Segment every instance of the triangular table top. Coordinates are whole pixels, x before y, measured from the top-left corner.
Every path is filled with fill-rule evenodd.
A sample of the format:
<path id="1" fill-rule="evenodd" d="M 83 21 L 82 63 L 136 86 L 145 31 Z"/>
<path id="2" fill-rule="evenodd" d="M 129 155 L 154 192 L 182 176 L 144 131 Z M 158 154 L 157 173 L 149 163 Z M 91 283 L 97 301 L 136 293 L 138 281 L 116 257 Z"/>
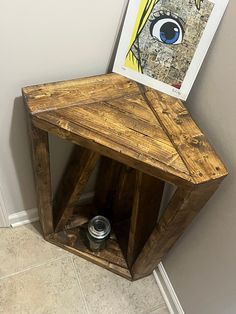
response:
<path id="1" fill-rule="evenodd" d="M 185 107 L 179 100 L 142 86 L 122 76 L 113 73 L 93 77 L 25 87 L 23 93 L 34 123 L 40 128 L 81 145 L 117 159 L 131 165 L 138 164 L 144 172 L 175 184 L 197 184 L 224 176 L 227 172 L 222 163 L 200 130 L 193 121 Z"/>

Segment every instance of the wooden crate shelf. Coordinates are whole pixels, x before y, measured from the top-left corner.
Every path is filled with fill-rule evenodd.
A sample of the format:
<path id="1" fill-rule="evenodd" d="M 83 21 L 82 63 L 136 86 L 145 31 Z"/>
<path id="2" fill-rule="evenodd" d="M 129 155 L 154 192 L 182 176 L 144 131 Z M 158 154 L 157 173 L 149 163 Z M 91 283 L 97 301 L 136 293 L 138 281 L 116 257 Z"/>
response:
<path id="1" fill-rule="evenodd" d="M 61 247 L 77 255 L 108 269 L 130 280 L 133 279 L 130 272 L 125 258 L 116 237 L 114 233 L 112 233 L 110 239 L 108 239 L 105 249 L 99 252 L 94 252 L 90 251 L 86 245 L 86 241 L 85 235 L 86 225 L 82 225 L 84 226 L 74 228 L 69 230 L 64 230 L 54 234 L 48 238 L 48 241 Z M 75 238 L 70 236 L 75 236 Z"/>
<path id="2" fill-rule="evenodd" d="M 127 225 L 127 220 L 112 224 L 112 230 L 111 235 L 107 242 L 106 247 L 104 250 L 97 252 L 93 252 L 88 248 L 89 246 L 87 242 L 86 233 L 88 222 L 93 216 L 100 214 L 93 203 L 86 205 L 75 207 L 72 215 L 65 226 L 62 231 L 56 232 L 48 237 L 48 241 L 61 247 L 73 253 L 108 269 L 116 273 L 121 274 L 125 277 L 130 280 L 132 279 L 126 260 L 126 255 L 129 232 L 129 221 Z M 122 230 L 122 236 L 119 234 Z M 118 238 L 116 232 L 120 235 Z"/>
<path id="3" fill-rule="evenodd" d="M 31 86 L 23 88 L 23 97 L 30 116 L 30 134 L 32 142 L 32 151 L 39 215 L 45 239 L 55 244 L 130 280 L 135 280 L 150 274 L 174 244 L 216 190 L 227 173 L 225 166 L 191 117 L 181 101 L 138 84 L 122 76 L 113 73 L 104 75 L 68 81 Z M 54 199 L 52 195 L 48 135 L 50 133 L 74 143 L 75 147 L 67 166 Z M 86 224 L 96 213 L 104 215 L 110 219 L 113 232 L 106 249 L 98 253 L 91 252 L 87 247 L 83 236 Z M 99 161 L 100 165 L 93 204 L 77 207 L 85 185 Z M 165 182 L 175 185 L 176 191 L 160 218 L 159 211 Z"/>

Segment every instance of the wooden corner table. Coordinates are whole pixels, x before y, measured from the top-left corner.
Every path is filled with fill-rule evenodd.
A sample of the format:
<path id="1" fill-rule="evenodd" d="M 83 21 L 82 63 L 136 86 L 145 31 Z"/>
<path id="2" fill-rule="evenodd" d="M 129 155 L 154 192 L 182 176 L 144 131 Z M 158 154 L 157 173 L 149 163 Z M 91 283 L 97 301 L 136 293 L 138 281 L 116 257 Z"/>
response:
<path id="1" fill-rule="evenodd" d="M 150 274 L 162 259 L 216 190 L 227 172 L 223 164 L 201 131 L 192 119 L 181 101 L 136 83 L 122 76 L 112 73 L 104 75 L 68 81 L 32 86 L 23 88 L 23 96 L 30 115 L 30 132 L 32 141 L 33 161 L 37 194 L 39 215 L 45 239 L 65 249 L 131 280 L 135 280 Z M 53 134 L 76 144 L 54 199 L 52 195 L 49 154 L 48 133 Z M 104 215 L 110 219 L 113 232 L 107 244 L 106 249 L 96 253 L 89 250 L 85 244 L 84 233 L 88 220 L 97 213 Z M 99 160 L 100 164 L 93 204 L 79 206 L 78 202 L 86 182 Z M 159 211 L 165 182 L 175 185 L 176 191 L 163 213 L 159 216 Z"/>

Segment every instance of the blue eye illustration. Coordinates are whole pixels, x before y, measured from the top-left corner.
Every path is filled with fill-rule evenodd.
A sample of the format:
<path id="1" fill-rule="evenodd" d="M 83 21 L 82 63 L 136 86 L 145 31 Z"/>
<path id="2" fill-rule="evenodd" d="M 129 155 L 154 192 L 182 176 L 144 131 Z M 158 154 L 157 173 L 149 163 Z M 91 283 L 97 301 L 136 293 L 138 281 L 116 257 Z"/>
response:
<path id="1" fill-rule="evenodd" d="M 182 42 L 183 36 L 184 31 L 180 20 L 171 16 L 170 14 L 163 14 L 165 15 L 160 15 L 160 16 L 151 21 L 150 28 L 151 35 L 160 42 L 162 42 L 166 44 L 175 45 L 179 44 Z"/>

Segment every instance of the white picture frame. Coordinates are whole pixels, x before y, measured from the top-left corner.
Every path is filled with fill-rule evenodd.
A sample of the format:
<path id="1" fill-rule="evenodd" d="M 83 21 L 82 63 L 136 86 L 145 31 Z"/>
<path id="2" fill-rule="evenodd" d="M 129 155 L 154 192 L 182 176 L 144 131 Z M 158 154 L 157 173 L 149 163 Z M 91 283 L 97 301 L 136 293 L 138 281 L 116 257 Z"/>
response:
<path id="1" fill-rule="evenodd" d="M 120 39 L 113 68 L 113 72 L 118 73 L 128 78 L 182 100 L 186 100 L 209 47 L 215 33 L 226 8 L 229 0 L 187 0 L 188 2 L 192 1 L 202 6 L 199 10 L 196 8 L 197 18 L 201 13 L 201 8 L 203 10 L 204 1 L 208 1 L 208 6 L 212 10 L 208 14 L 200 37 L 192 56 L 187 69 L 184 73 L 176 70 L 176 81 L 178 81 L 178 72 L 184 77 L 179 85 L 173 85 L 173 83 L 168 83 L 173 78 L 167 77 L 160 79 L 158 77 L 160 68 L 157 64 L 150 61 L 151 66 L 145 71 L 145 66 L 140 70 L 135 70 L 126 65 L 127 56 L 131 49 L 135 50 L 137 45 L 134 40 L 132 45 L 132 35 L 138 20 L 140 24 L 140 8 L 144 6 L 144 2 L 148 4 L 152 2 L 153 8 L 139 33 L 135 38 L 140 42 L 142 39 L 142 46 L 152 47 L 152 44 L 163 48 L 162 53 L 166 53 L 163 51 L 172 51 L 176 54 L 177 44 L 170 45 L 157 39 L 159 31 L 163 36 L 164 18 L 169 23 L 168 26 L 174 26 L 175 20 L 171 23 L 169 18 L 162 15 L 169 14 L 172 18 L 173 12 L 163 13 L 162 8 L 171 3 L 178 2 L 178 11 L 181 3 L 183 4 L 185 0 L 134 0 L 130 0 L 127 11 Z M 149 31 L 153 22 L 155 22 L 154 27 L 152 25 L 152 31 L 156 27 L 156 37 L 152 34 L 149 36 Z M 146 73 L 155 73 L 148 71 L 150 67 L 156 71 L 157 79 Z M 144 48 L 141 52 L 144 56 L 148 55 L 149 51 Z M 150 38 L 150 43 L 145 44 L 146 33 Z M 175 32 L 181 33 L 180 27 L 175 26 Z M 184 37 L 190 27 L 185 29 L 185 34 L 181 35 L 184 41 Z M 167 72 L 170 73 L 171 62 L 169 63 Z M 190 40 L 188 39 L 184 45 L 187 47 Z M 202 23 L 199 16 L 198 28 L 201 22 Z M 191 6 L 191 14 L 195 14 Z M 144 58 L 140 61 L 145 64 Z M 178 46 L 183 45 L 183 40 Z M 159 13 L 158 5 L 161 9 Z M 157 58 L 161 58 L 160 53 Z M 154 18 L 150 19 L 153 14 Z M 189 9 L 185 6 L 185 10 Z M 160 17 L 156 17 L 158 13 Z M 158 24 L 162 24 L 161 28 Z M 159 63 L 163 61 L 158 60 Z M 175 17 L 177 16 L 174 11 Z M 166 37 L 164 37 L 167 42 Z"/>

